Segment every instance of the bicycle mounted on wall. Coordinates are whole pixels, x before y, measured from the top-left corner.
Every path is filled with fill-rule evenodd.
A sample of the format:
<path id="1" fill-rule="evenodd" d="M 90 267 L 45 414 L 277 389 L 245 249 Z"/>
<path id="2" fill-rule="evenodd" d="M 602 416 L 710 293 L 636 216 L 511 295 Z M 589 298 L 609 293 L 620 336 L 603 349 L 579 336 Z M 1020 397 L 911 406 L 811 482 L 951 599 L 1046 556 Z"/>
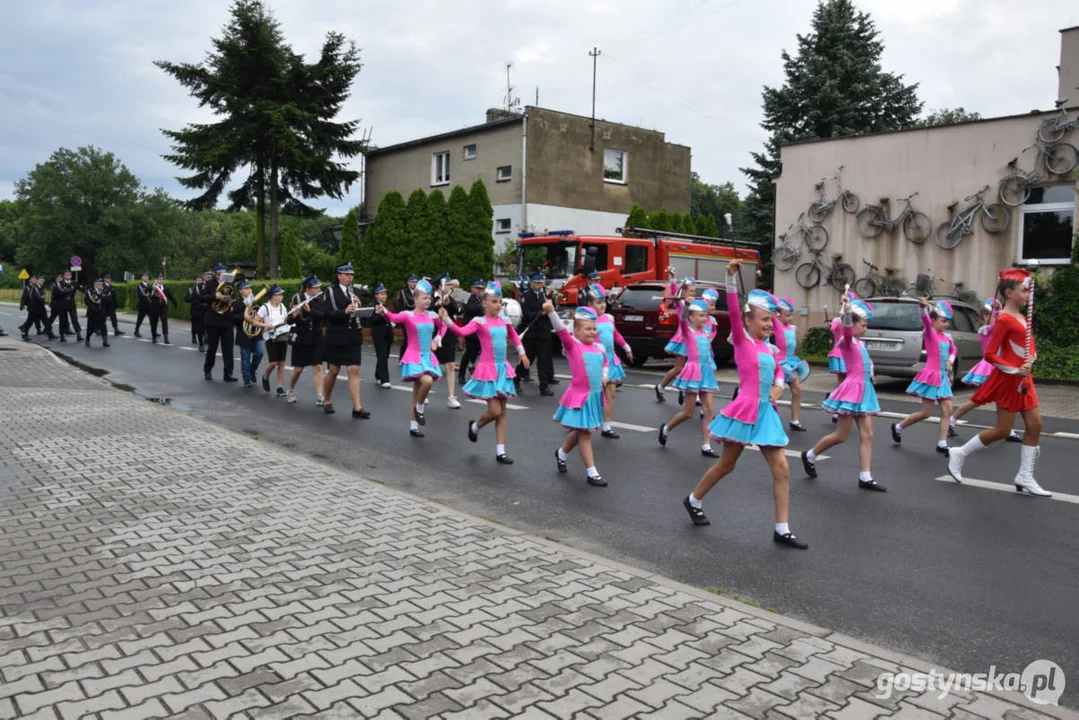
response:
<path id="1" fill-rule="evenodd" d="M 1010 214 L 1007 207 L 999 203 L 986 205 L 982 197 L 991 186 L 987 185 L 980 190 L 964 199 L 971 205 L 959 212 L 955 212 L 960 203 L 956 202 L 947 207 L 952 216 L 951 221 L 942 223 L 937 229 L 935 238 L 937 245 L 943 249 L 950 250 L 958 246 L 964 237 L 973 234 L 975 218 L 979 219 L 984 230 L 989 233 L 996 234 L 1004 232 L 1010 224 Z"/>
<path id="2" fill-rule="evenodd" d="M 916 192 L 904 198 L 898 198 L 898 202 L 905 203 L 906 207 L 900 215 L 893 220 L 889 218 L 889 209 L 890 202 L 888 198 L 881 198 L 881 206 L 867 205 L 856 215 L 857 224 L 860 234 L 865 238 L 874 239 L 884 231 L 894 233 L 897 228 L 901 228 L 905 237 L 913 243 L 922 244 L 928 239 L 932 232 L 932 222 L 928 215 L 913 209 L 911 200 L 919 194 Z"/>
<path id="3" fill-rule="evenodd" d="M 849 214 L 854 214 L 858 212 L 860 204 L 860 200 L 853 192 L 843 189 L 840 178 L 844 166 L 837 167 L 837 174 L 833 178 L 823 178 L 814 186 L 819 196 L 818 202 L 811 204 L 808 209 L 808 214 L 811 220 L 818 225 L 830 214 L 837 202 L 840 202 L 845 212 Z M 825 199 L 825 187 L 828 179 L 833 179 L 836 183 L 838 192 L 837 197 L 829 201 Z"/>

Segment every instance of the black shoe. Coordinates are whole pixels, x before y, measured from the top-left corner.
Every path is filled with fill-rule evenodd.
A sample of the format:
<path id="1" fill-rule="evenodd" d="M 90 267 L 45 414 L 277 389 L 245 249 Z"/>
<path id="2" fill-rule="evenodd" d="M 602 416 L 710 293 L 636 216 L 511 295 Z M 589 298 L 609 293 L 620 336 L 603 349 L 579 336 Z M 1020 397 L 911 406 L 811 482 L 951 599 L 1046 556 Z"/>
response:
<path id="1" fill-rule="evenodd" d="M 59 338 L 61 342 L 67 342 L 66 338 L 62 333 Z"/>
<path id="2" fill-rule="evenodd" d="M 106 340 L 103 340 L 103 347 L 110 347 L 110 343 Z"/>
<path id="3" fill-rule="evenodd" d="M 738 398 L 740 388 L 736 387 L 732 393 L 732 401 Z"/>
<path id="4" fill-rule="evenodd" d="M 901 444 L 902 439 L 901 436 L 897 430 L 898 426 L 897 422 L 890 425 L 890 427 L 893 440 L 896 444 Z"/>
<path id="5" fill-rule="evenodd" d="M 278 387 L 276 390 L 276 396 L 279 397 L 285 397 L 288 395 L 287 394 L 286 390 L 282 387 Z"/>
<path id="6" fill-rule="evenodd" d="M 238 378 L 234 377 L 230 375 L 226 375 L 223 377 L 223 381 L 228 382 L 238 382 Z"/>
<path id="7" fill-rule="evenodd" d="M 30 341 L 30 337 L 28 333 L 24 332 L 21 336 L 21 339 L 25 341 Z"/>
<path id="8" fill-rule="evenodd" d="M 879 484 L 874 480 L 867 481 L 859 480 L 858 484 L 859 488 L 872 491 L 881 492 L 888 492 L 885 486 Z"/>
<path id="9" fill-rule="evenodd" d="M 326 403 L 323 407 L 325 414 L 335 414 L 335 409 L 331 403 Z"/>
<path id="10" fill-rule="evenodd" d="M 425 437 L 425 434 L 419 429 L 410 429 L 410 434 L 412 437 L 421 438 Z"/>
<path id="11" fill-rule="evenodd" d="M 211 372 L 205 370 L 204 374 L 204 378 L 208 381 L 212 381 L 212 376 Z"/>
<path id="12" fill-rule="evenodd" d="M 949 454 L 949 447 L 942 447 L 938 445 L 935 448 L 936 452 L 942 454 L 947 457 Z"/>
<path id="13" fill-rule="evenodd" d="M 687 496 L 683 501 L 683 505 L 687 511 L 694 525 L 698 525 L 702 526 L 706 525 L 710 525 L 710 521 L 704 513 L 702 508 L 698 508 L 694 507 Z"/>
<path id="14" fill-rule="evenodd" d="M 205 353 L 205 348 L 204 344 L 200 343 L 198 346 L 198 352 L 201 353 Z"/>
<path id="15" fill-rule="evenodd" d="M 167 344 L 165 345 L 171 344 L 167 336 L 165 338 L 164 336 L 163 344 Z"/>
<path id="16" fill-rule="evenodd" d="M 782 535 L 774 531 L 773 540 L 777 543 L 793 548 L 800 549 L 808 549 L 808 544 L 801 541 L 796 538 L 793 533 L 789 533 Z"/>
<path id="17" fill-rule="evenodd" d="M 506 453 L 496 455 L 496 462 L 500 464 L 511 465 L 514 463 L 513 459 L 508 456 Z"/>
<path id="18" fill-rule="evenodd" d="M 125 335 L 124 331 L 114 328 L 114 335 L 119 336 Z"/>
<path id="19" fill-rule="evenodd" d="M 1009 435 L 1005 437 L 1005 442 L 1022 443 L 1022 436 L 1020 436 L 1009 433 Z"/>
<path id="20" fill-rule="evenodd" d="M 950 425 L 949 427 L 947 436 L 950 437 L 956 437 L 959 435 L 955 426 Z"/>
<path id="21" fill-rule="evenodd" d="M 553 377 L 548 380 L 548 385 L 558 385 L 560 384 L 560 380 L 556 378 Z"/>
<path id="22" fill-rule="evenodd" d="M 619 439 L 620 435 L 612 430 L 603 430 L 601 434 L 602 437 L 610 439 Z"/>
<path id="23" fill-rule="evenodd" d="M 157 336 L 153 336 L 152 339 L 152 344 L 157 344 L 158 340 L 157 341 Z"/>
<path id="24" fill-rule="evenodd" d="M 554 396 L 554 391 L 547 387 L 540 388 L 540 396 Z"/>
<path id="25" fill-rule="evenodd" d="M 558 452 L 557 448 L 555 454 L 558 472 L 563 474 L 567 472 L 567 462 L 558 457 Z"/>
<path id="26" fill-rule="evenodd" d="M 76 334 L 77 341 L 83 341 L 83 337 L 80 332 Z"/>
<path id="27" fill-rule="evenodd" d="M 515 390 L 519 395 L 521 391 L 521 380 L 518 378 L 514 378 L 514 384 Z"/>
<path id="28" fill-rule="evenodd" d="M 811 478 L 817 478 L 818 476 L 815 467 L 815 463 L 808 460 L 808 451 L 803 451 L 801 454 L 801 458 L 804 470 L 807 476 Z"/>
<path id="29" fill-rule="evenodd" d="M 139 330 L 137 328 L 134 332 L 134 337 L 139 338 L 143 337 L 142 336 Z"/>
<path id="30" fill-rule="evenodd" d="M 57 336 L 55 334 L 49 333 L 47 337 L 49 341 L 57 340 Z"/>
<path id="31" fill-rule="evenodd" d="M 677 401 L 679 406 L 682 406 L 684 403 L 684 391 L 680 390 L 679 390 L 678 394 L 678 398 Z"/>
<path id="32" fill-rule="evenodd" d="M 468 439 L 475 444 L 478 440 L 478 434 L 472 430 L 474 423 L 473 421 L 469 421 L 468 430 Z"/>
<path id="33" fill-rule="evenodd" d="M 794 431 L 801 432 L 807 432 L 807 429 L 799 422 L 790 421 L 789 425 L 790 429 Z"/>
<path id="34" fill-rule="evenodd" d="M 713 458 L 717 458 L 721 457 L 711 448 L 705 449 L 702 448 L 701 452 L 702 456 Z"/>
<path id="35" fill-rule="evenodd" d="M 362 409 L 352 411 L 352 417 L 358 419 L 366 419 L 370 418 L 371 414 L 368 410 L 361 408 Z"/>
<path id="36" fill-rule="evenodd" d="M 425 417 L 425 413 L 418 412 L 414 414 L 416 417 L 416 421 L 421 427 L 425 426 L 426 422 Z"/>
<path id="37" fill-rule="evenodd" d="M 665 425 L 661 425 L 658 432 L 658 441 L 661 446 L 666 446 L 667 439 L 667 435 L 664 433 Z"/>
<path id="38" fill-rule="evenodd" d="M 264 391 L 270 392 L 270 385 L 268 376 L 263 375 L 261 379 L 261 385 Z"/>
<path id="39" fill-rule="evenodd" d="M 89 335 L 85 340 L 85 345 L 86 347 L 90 347 L 90 340 Z"/>
<path id="40" fill-rule="evenodd" d="M 665 402 L 665 398 L 664 391 L 657 383 L 654 387 L 654 391 L 658 402 Z"/>
<path id="41" fill-rule="evenodd" d="M 600 476 L 599 475 L 595 476 L 587 476 L 587 483 L 593 486 L 600 487 L 605 487 L 609 484 Z"/>
<path id="42" fill-rule="evenodd" d="M 838 422 L 838 416 L 832 416 L 832 422 L 833 424 L 837 424 Z"/>

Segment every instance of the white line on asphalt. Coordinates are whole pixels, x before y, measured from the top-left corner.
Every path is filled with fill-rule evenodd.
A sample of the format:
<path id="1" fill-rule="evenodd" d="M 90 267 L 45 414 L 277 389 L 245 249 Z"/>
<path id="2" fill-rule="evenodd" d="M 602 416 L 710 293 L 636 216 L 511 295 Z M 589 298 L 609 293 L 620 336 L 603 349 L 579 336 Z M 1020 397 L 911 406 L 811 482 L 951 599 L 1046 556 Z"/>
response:
<path id="1" fill-rule="evenodd" d="M 656 432 L 658 428 L 652 427 L 648 427 L 632 424 L 613 421 L 610 424 L 614 427 L 627 430 L 641 432 Z"/>
<path id="2" fill-rule="evenodd" d="M 1068 439 L 1079 440 L 1079 434 L 1072 433 L 1060 431 L 1050 433 L 1045 433 L 1045 435 L 1049 435 L 1055 437 Z"/>
<path id="3" fill-rule="evenodd" d="M 786 456 L 801 459 L 801 452 L 799 451 L 788 449 L 784 449 L 784 453 Z M 815 463 L 823 460 L 830 459 L 830 456 L 825 454 L 817 456 Z M 751 445 L 746 447 L 746 449 L 761 452 L 761 449 L 757 446 Z"/>
<path id="4" fill-rule="evenodd" d="M 962 484 L 981 488 L 1016 493 L 1014 484 L 997 483 L 969 478 L 964 477 Z M 1061 501 L 1075 504 L 1079 504 L 1079 495 L 1054 492 L 1051 498 L 1043 498 L 1048 499 Z M 944 475 L 934 479 L 938 481 L 956 484 L 954 479 L 949 475 Z M 1042 499 L 1040 498 L 1030 498 L 1033 499 Z"/>

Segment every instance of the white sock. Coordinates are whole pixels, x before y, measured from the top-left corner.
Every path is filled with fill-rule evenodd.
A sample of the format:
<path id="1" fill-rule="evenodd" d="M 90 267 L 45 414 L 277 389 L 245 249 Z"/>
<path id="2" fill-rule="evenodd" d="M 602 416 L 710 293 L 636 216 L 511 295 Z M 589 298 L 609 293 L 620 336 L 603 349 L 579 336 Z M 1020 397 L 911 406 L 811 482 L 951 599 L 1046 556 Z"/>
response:
<path id="1" fill-rule="evenodd" d="M 586 470 L 588 477 L 597 477 L 600 475 L 598 471 L 595 466 L 590 466 Z"/>
<path id="2" fill-rule="evenodd" d="M 503 444 L 497 444 L 496 447 L 496 454 L 499 455 L 504 455 L 505 453 L 505 445 Z"/>
<path id="3" fill-rule="evenodd" d="M 839 415 L 837 414 L 832 414 L 832 418 L 834 419 L 838 419 Z"/>
<path id="4" fill-rule="evenodd" d="M 666 425 L 662 425 L 662 433 L 664 437 L 668 436 L 669 432 L 669 431 Z"/>
<path id="5" fill-rule="evenodd" d="M 711 450 L 711 447 L 709 443 L 703 443 L 701 447 L 702 451 L 707 451 Z"/>
<path id="6" fill-rule="evenodd" d="M 872 480 L 871 473 L 867 471 L 868 472 L 859 472 L 859 480 L 865 482 L 871 482 Z"/>
<path id="7" fill-rule="evenodd" d="M 424 410 L 424 405 L 421 403 L 415 405 L 415 409 L 417 413 L 422 414 L 423 414 Z"/>
<path id="8" fill-rule="evenodd" d="M 954 415 L 950 416 L 949 421 L 950 426 L 954 428 L 956 424 L 956 420 Z"/>
<path id="9" fill-rule="evenodd" d="M 986 448 L 982 442 L 979 435 L 976 435 L 960 448 L 959 452 L 964 455 L 968 455 Z"/>
<path id="10" fill-rule="evenodd" d="M 411 421 L 410 422 L 410 430 L 417 430 L 419 429 L 419 425 L 417 421 L 413 420 Z"/>
<path id="11" fill-rule="evenodd" d="M 474 434 L 478 434 L 481 428 L 479 427 L 477 423 L 473 422 L 471 425 L 471 429 Z"/>
<path id="12" fill-rule="evenodd" d="M 688 497 L 688 499 L 692 507 L 699 509 L 702 507 L 702 501 L 696 498 L 692 492 Z"/>
<path id="13" fill-rule="evenodd" d="M 611 431 L 611 423 L 609 422 L 604 422 L 602 426 L 602 431 L 607 432 Z"/>
<path id="14" fill-rule="evenodd" d="M 805 458 L 811 463 L 815 462 L 816 456 L 814 451 L 812 449 L 808 450 Z"/>
<path id="15" fill-rule="evenodd" d="M 567 455 L 560 446 L 557 451 L 557 455 L 559 459 L 563 462 L 567 460 Z"/>
<path id="16" fill-rule="evenodd" d="M 946 448 L 947 446 L 947 442 L 945 441 L 938 441 L 937 446 L 942 448 Z"/>
<path id="17" fill-rule="evenodd" d="M 895 424 L 895 433 L 901 436 L 903 431 L 903 428 L 899 423 Z"/>
<path id="18" fill-rule="evenodd" d="M 790 533 L 789 524 L 785 522 L 783 523 L 775 523 L 775 531 L 780 535 L 785 535 Z"/>

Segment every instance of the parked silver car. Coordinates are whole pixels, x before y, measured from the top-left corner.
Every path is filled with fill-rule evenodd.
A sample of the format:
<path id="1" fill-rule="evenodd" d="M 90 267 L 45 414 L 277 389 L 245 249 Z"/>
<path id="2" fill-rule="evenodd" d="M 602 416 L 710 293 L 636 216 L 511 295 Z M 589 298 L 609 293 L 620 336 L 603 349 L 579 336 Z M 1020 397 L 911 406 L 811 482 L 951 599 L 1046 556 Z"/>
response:
<path id="1" fill-rule="evenodd" d="M 923 340 L 923 327 L 917 298 L 878 297 L 866 301 L 872 306 L 874 316 L 863 339 L 867 347 L 877 375 L 900 377 L 912 377 L 924 367 L 926 356 Z M 952 383 L 955 388 L 957 380 L 981 359 L 982 353 L 977 331 L 980 325 L 979 308 L 950 298 L 937 298 L 947 300 L 955 313 L 948 330 L 957 348 L 958 356 L 953 369 Z"/>

